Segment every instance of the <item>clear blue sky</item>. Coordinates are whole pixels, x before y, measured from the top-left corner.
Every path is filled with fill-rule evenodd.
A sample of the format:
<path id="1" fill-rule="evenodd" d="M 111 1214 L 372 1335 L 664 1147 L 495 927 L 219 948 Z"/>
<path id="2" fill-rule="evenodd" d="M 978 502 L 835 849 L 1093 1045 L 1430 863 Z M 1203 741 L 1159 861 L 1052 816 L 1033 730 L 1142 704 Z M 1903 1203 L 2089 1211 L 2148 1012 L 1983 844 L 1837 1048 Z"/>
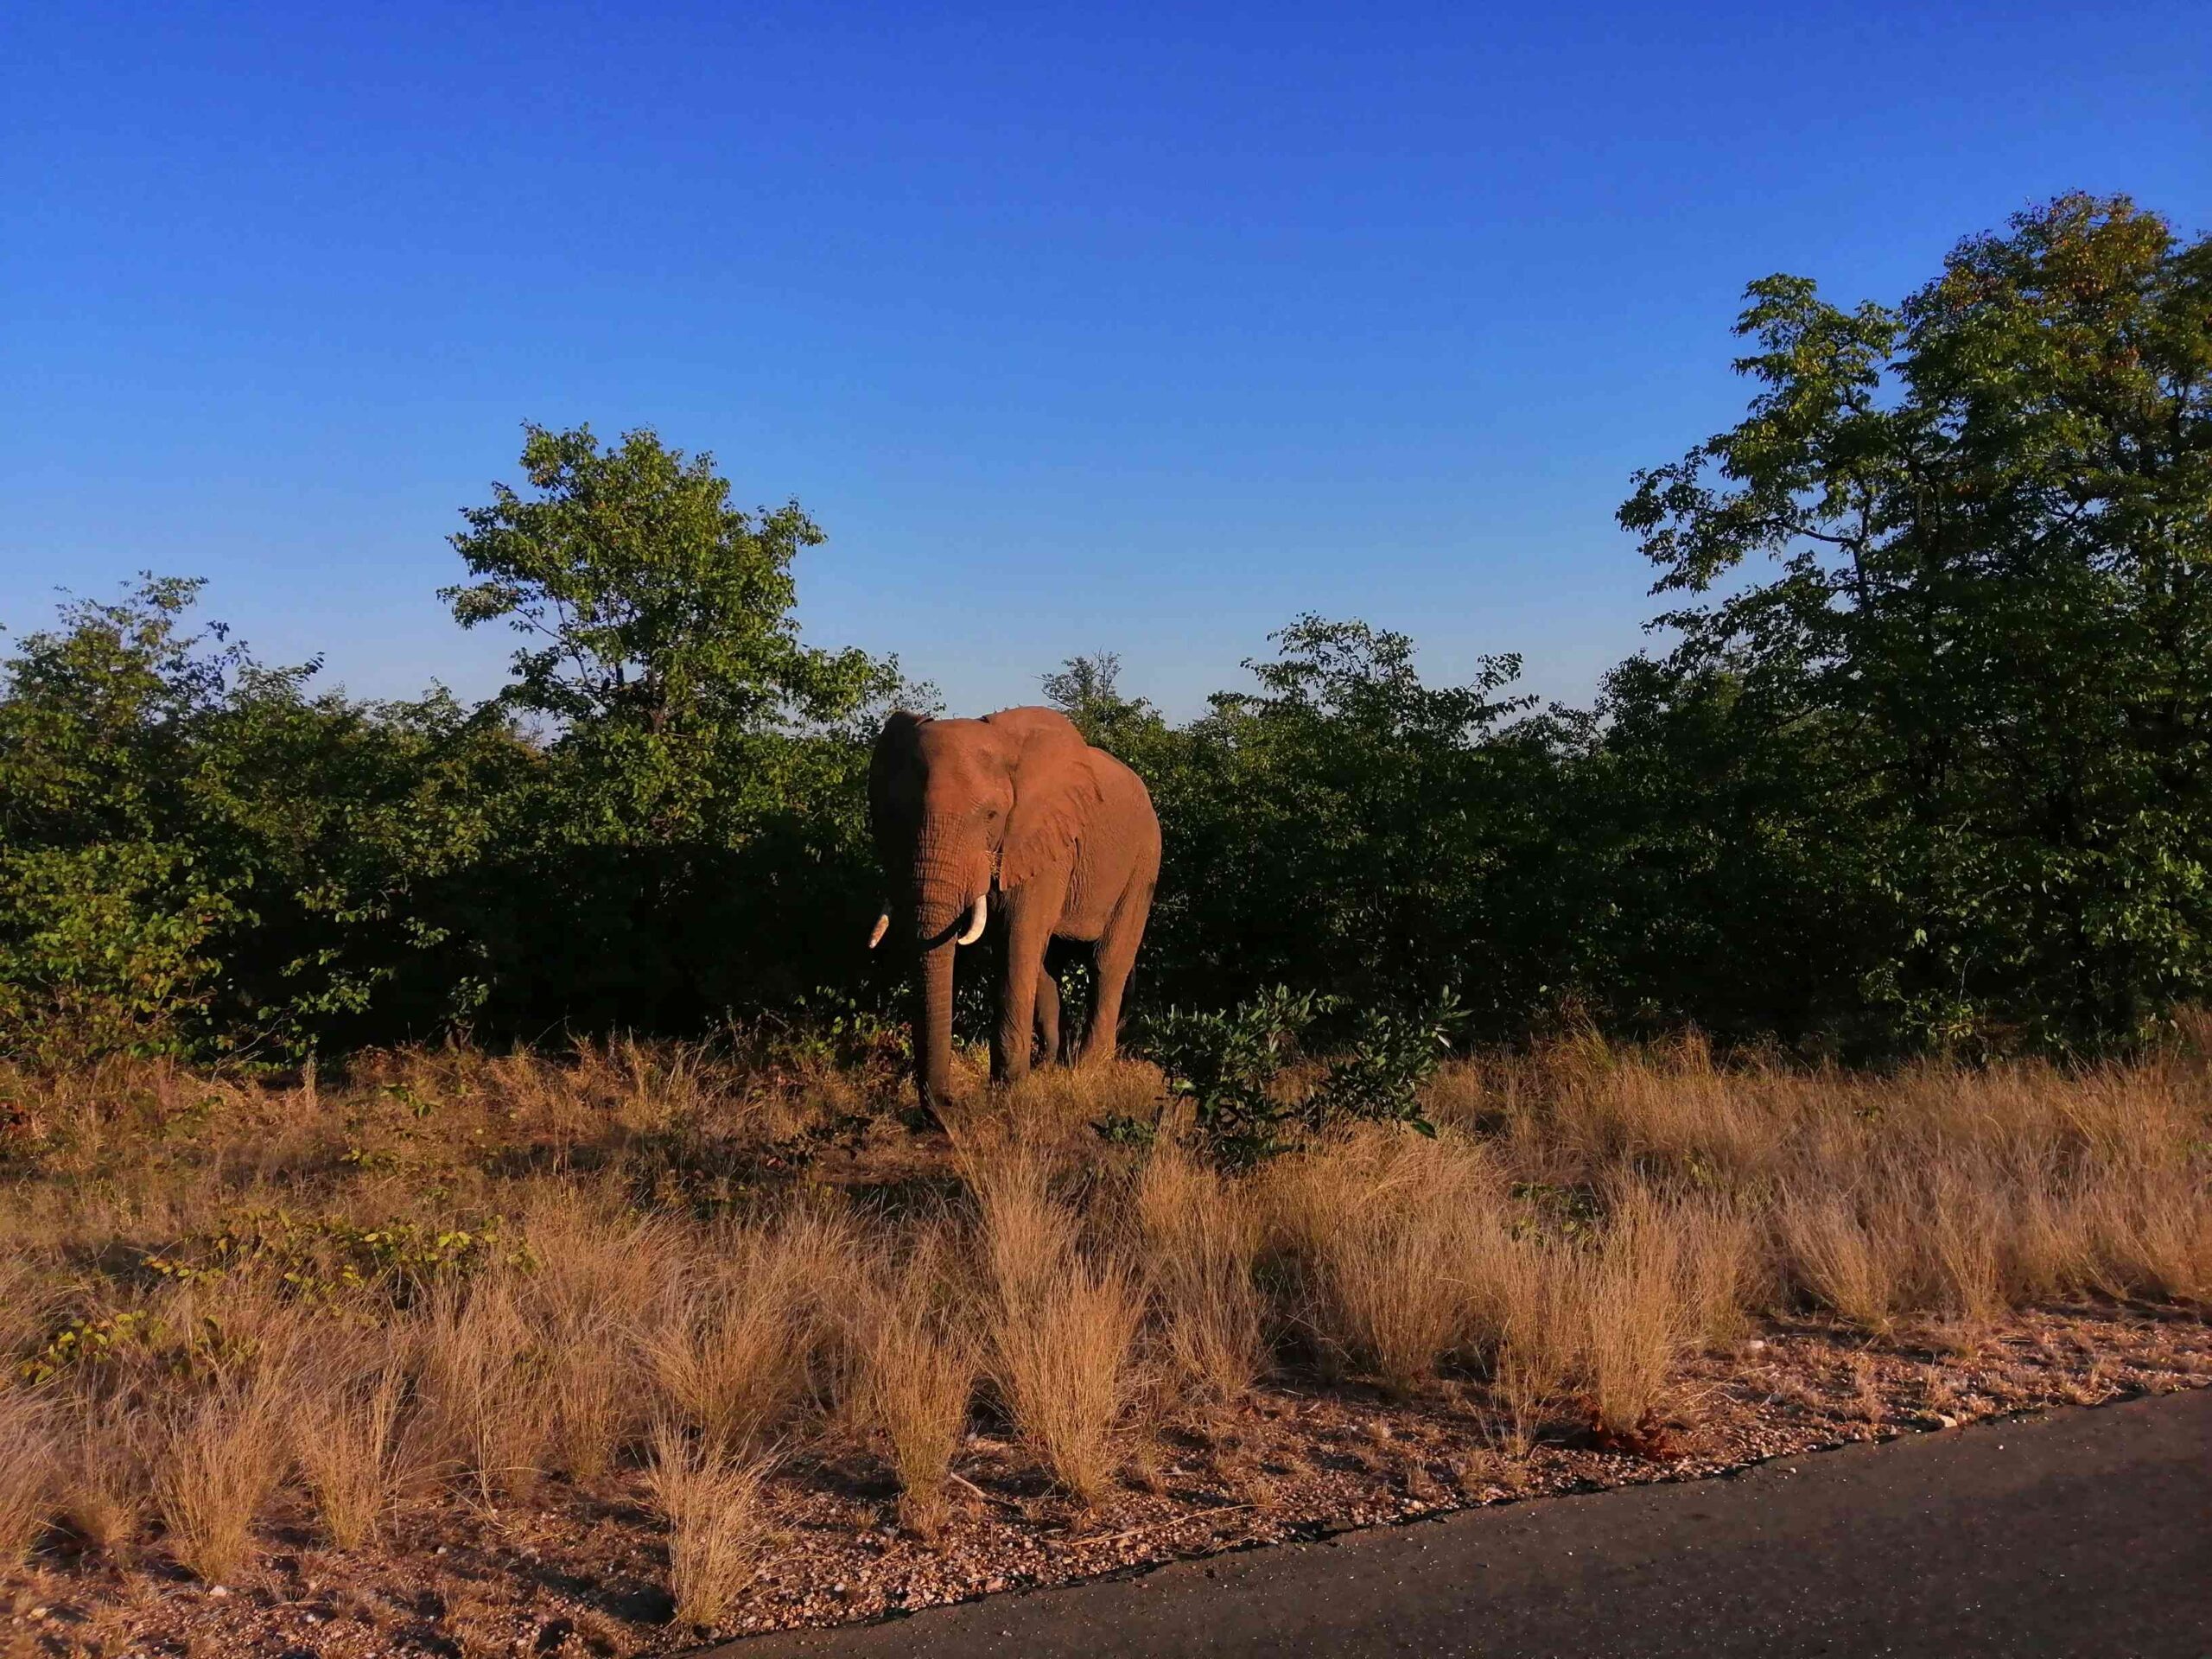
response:
<path id="1" fill-rule="evenodd" d="M 515 463 L 520 422 L 656 426 L 671 442 L 714 451 L 746 502 L 799 498 L 831 534 L 800 571 L 808 636 L 897 652 L 965 712 L 1035 698 L 1037 674 L 1075 651 L 1119 649 L 1128 684 L 1185 714 L 1297 611 L 1358 616 L 1412 632 L 1438 677 L 1489 650 L 1521 650 L 1535 688 L 1574 696 L 1639 641 L 1648 575 L 1611 521 L 1631 467 L 1671 458 L 1741 408 L 1726 330 L 1745 281 L 1778 269 L 1813 275 L 1838 298 L 1899 296 L 1959 238 L 2059 189 L 2127 190 L 2194 232 L 2212 223 L 2212 20 L 2202 3 L 1962 5 L 1131 6 L 16 6 L 0 44 L 0 620 L 18 630 L 47 616 L 56 585 L 100 594 L 141 567 L 213 578 L 207 605 L 275 658 L 327 650 L 331 676 L 364 695 L 494 686 L 511 639 L 455 630 L 432 593 L 458 570 L 443 537 Z"/>

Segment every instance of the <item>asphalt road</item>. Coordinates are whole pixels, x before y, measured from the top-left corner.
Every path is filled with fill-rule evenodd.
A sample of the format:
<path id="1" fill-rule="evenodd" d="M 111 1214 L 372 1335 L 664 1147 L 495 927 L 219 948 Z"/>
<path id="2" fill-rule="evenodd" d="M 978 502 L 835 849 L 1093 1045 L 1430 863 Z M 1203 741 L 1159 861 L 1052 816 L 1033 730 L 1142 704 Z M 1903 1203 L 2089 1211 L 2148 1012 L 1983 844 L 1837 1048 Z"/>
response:
<path id="1" fill-rule="evenodd" d="M 2212 1655 L 2212 1389 L 1777 1460 L 1732 1478 L 1528 1502 L 1334 1539 L 1169 1565 L 1137 1577 L 998 1597 L 861 1628 L 760 1637 L 716 1649 L 722 1659 L 1020 1655 L 1026 1659 L 1179 1655 L 1550 1656 L 2094 1656 L 2097 1659 L 2204 1659 Z"/>

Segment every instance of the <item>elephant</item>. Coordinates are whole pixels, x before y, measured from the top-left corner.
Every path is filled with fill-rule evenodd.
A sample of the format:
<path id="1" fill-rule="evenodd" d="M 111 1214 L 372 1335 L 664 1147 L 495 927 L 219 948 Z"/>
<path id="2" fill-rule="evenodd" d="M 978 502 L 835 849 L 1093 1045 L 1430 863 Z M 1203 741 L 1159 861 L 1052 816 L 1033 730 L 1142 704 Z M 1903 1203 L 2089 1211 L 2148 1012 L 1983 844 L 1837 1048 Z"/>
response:
<path id="1" fill-rule="evenodd" d="M 868 946 L 878 946 L 899 916 L 920 960 L 912 1044 L 925 1117 L 948 1096 L 955 950 L 976 943 L 994 922 L 1001 949 L 991 1071 L 995 1081 L 1018 1082 L 1031 1068 L 1033 1028 L 1049 1063 L 1059 1057 L 1059 994 L 1044 958 L 1054 938 L 1095 946 L 1096 1006 L 1078 1065 L 1114 1057 L 1122 997 L 1147 922 L 1162 858 L 1160 824 L 1144 783 L 1128 766 L 1088 742 L 1067 717 L 1046 708 L 1024 706 L 974 719 L 938 718 L 902 710 L 889 716 L 873 749 L 868 781 L 871 825 L 889 886 Z"/>

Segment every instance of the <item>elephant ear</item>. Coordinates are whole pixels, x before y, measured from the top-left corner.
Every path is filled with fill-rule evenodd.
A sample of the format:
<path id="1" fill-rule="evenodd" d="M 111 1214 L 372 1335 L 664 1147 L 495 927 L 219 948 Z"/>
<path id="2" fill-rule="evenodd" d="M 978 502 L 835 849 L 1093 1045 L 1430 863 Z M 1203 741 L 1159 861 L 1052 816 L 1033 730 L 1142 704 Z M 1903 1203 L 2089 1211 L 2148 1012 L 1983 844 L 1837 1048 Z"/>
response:
<path id="1" fill-rule="evenodd" d="M 1092 751 L 1071 721 L 1057 712 L 1039 707 L 1006 710 L 986 717 L 986 723 L 1003 733 L 1016 747 L 1010 760 L 1015 796 L 1001 852 L 999 881 L 1001 889 L 1013 889 L 1049 869 L 1071 863 L 1075 845 L 1104 796 L 1091 761 Z"/>
<path id="2" fill-rule="evenodd" d="M 931 716 L 900 709 L 889 715 L 872 750 L 868 776 L 868 794 L 872 826 L 880 848 L 901 847 L 906 836 L 906 819 L 893 806 L 892 795 L 898 782 L 912 766 L 918 732 L 929 722 Z"/>

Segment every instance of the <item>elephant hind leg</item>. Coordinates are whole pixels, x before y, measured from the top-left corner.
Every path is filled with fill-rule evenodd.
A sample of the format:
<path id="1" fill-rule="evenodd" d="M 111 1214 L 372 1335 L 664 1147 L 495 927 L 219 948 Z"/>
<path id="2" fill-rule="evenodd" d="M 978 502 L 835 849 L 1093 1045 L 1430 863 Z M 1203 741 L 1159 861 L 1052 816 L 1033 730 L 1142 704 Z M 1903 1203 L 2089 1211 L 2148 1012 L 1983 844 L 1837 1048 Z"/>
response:
<path id="1" fill-rule="evenodd" d="M 1078 1064 L 1086 1065 L 1111 1061 L 1116 1055 L 1122 1002 L 1148 916 L 1154 883 L 1148 879 L 1132 887 L 1115 910 L 1096 947 L 1096 998 L 1090 1023 Z"/>
<path id="2" fill-rule="evenodd" d="M 1061 998 L 1049 958 L 1037 975 L 1035 1020 L 1042 1064 L 1048 1066 L 1058 1064 L 1061 1059 Z"/>

